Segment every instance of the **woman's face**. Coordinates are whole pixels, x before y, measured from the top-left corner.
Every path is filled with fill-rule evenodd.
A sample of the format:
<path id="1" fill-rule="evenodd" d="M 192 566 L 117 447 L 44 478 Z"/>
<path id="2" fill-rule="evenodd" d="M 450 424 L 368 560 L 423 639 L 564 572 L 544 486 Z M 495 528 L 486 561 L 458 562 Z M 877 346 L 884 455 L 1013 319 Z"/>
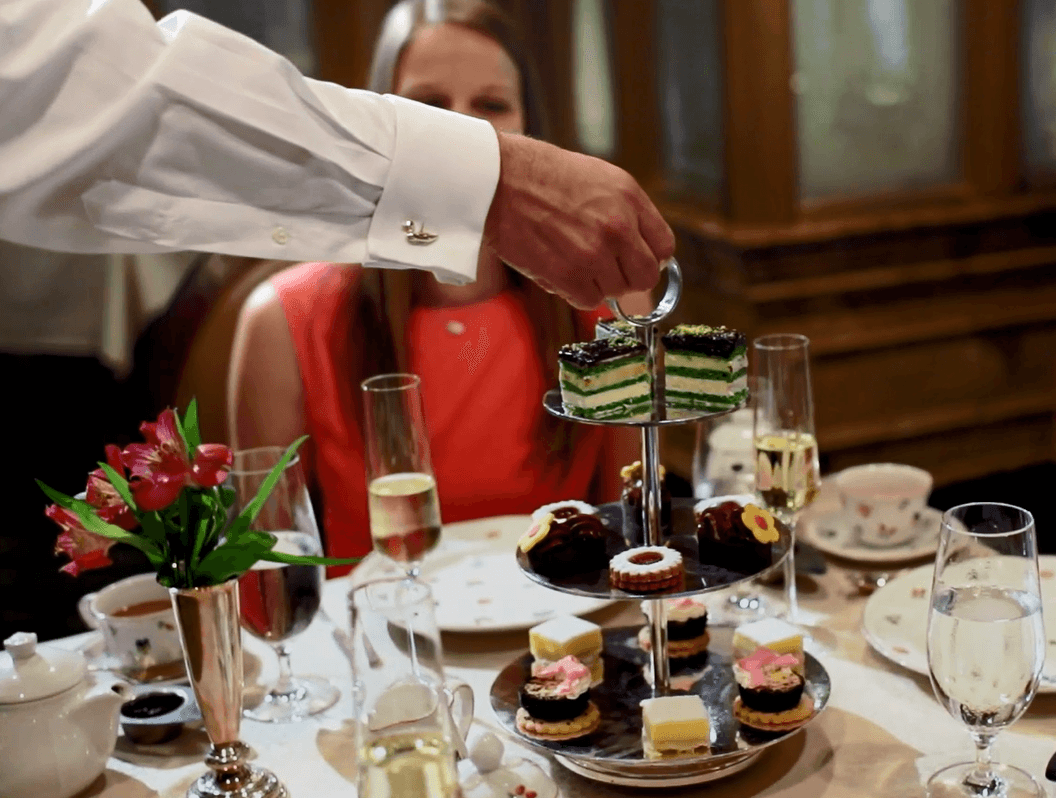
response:
<path id="1" fill-rule="evenodd" d="M 456 24 L 446 23 L 422 29 L 404 49 L 397 67 L 394 93 L 424 103 L 490 121 L 499 131 L 523 133 L 525 124 L 519 73 L 513 60 L 497 42 L 484 34 Z"/>

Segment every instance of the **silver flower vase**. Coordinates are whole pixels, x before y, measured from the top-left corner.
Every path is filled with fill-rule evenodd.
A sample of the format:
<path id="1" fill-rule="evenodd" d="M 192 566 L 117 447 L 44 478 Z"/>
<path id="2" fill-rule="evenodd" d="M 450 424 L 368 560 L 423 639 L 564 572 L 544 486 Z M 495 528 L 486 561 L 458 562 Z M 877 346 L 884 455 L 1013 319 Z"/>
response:
<path id="1" fill-rule="evenodd" d="M 186 670 L 202 714 L 204 725 L 212 746 L 204 761 L 211 770 L 201 776 L 187 792 L 187 798 L 288 798 L 288 791 L 272 772 L 245 761 L 249 749 L 239 738 L 243 691 L 243 668 L 237 580 L 232 579 L 220 585 L 188 589 L 170 588 L 170 595 L 181 639 Z"/>

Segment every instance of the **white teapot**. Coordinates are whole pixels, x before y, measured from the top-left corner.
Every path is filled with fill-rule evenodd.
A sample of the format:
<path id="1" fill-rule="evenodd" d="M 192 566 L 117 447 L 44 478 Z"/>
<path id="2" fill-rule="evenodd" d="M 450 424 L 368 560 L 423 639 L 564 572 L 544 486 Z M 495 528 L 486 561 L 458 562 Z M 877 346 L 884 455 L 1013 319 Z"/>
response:
<path id="1" fill-rule="evenodd" d="M 4 640 L 5 652 L 0 653 L 0 796 L 7 798 L 67 798 L 86 788 L 102 773 L 116 743 L 120 708 L 127 696 L 127 686 L 120 682 L 98 684 L 87 674 L 87 663 L 82 653 L 43 644 L 38 647 L 36 634 L 19 632 Z"/>

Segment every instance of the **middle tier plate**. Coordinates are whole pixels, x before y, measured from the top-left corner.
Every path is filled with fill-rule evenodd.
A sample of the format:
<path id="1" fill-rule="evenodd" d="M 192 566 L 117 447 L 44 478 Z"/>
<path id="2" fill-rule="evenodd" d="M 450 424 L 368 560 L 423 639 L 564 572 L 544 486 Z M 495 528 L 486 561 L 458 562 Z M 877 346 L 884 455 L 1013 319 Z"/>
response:
<path id="1" fill-rule="evenodd" d="M 696 525 L 693 508 L 697 500 L 676 498 L 671 502 L 671 529 L 673 533 L 662 541 L 682 555 L 685 572 L 685 584 L 683 589 L 637 593 L 609 586 L 608 566 L 560 578 L 550 578 L 538 573 L 531 567 L 527 555 L 519 549 L 515 549 L 518 565 L 528 578 L 551 589 L 575 595 L 614 600 L 665 598 L 698 594 L 729 587 L 751 579 L 776 575 L 787 555 L 790 540 L 787 531 L 781 531 L 778 542 L 772 544 L 773 560 L 767 567 L 748 573 L 730 569 L 720 564 L 700 561 L 695 531 Z M 643 545 L 641 525 L 630 522 L 625 529 L 623 504 L 613 503 L 599 506 L 597 514 L 609 533 L 606 543 L 607 560 L 632 546 L 629 540 L 634 540 L 636 545 Z"/>

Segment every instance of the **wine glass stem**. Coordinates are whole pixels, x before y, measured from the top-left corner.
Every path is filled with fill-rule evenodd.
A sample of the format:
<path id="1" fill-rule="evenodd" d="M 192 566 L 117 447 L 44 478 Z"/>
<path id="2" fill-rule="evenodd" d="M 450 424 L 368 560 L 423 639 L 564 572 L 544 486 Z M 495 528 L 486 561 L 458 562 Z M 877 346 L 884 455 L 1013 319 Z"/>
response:
<path id="1" fill-rule="evenodd" d="M 284 643 L 274 644 L 274 648 L 278 658 L 279 670 L 279 674 L 278 679 L 273 689 L 273 693 L 280 695 L 288 695 L 294 691 L 292 673 L 289 653 Z"/>
<path id="2" fill-rule="evenodd" d="M 976 748 L 975 768 L 967 778 L 966 783 L 977 795 L 986 796 L 995 794 L 995 777 L 991 767 L 992 763 L 992 745 L 995 735 L 986 733 L 973 732 L 972 735 Z"/>
<path id="3" fill-rule="evenodd" d="M 792 515 L 787 524 L 790 531 L 789 551 L 784 563 L 784 578 L 787 604 L 788 608 L 788 620 L 792 623 L 798 623 L 798 593 L 796 581 L 795 552 L 796 517 Z"/>

